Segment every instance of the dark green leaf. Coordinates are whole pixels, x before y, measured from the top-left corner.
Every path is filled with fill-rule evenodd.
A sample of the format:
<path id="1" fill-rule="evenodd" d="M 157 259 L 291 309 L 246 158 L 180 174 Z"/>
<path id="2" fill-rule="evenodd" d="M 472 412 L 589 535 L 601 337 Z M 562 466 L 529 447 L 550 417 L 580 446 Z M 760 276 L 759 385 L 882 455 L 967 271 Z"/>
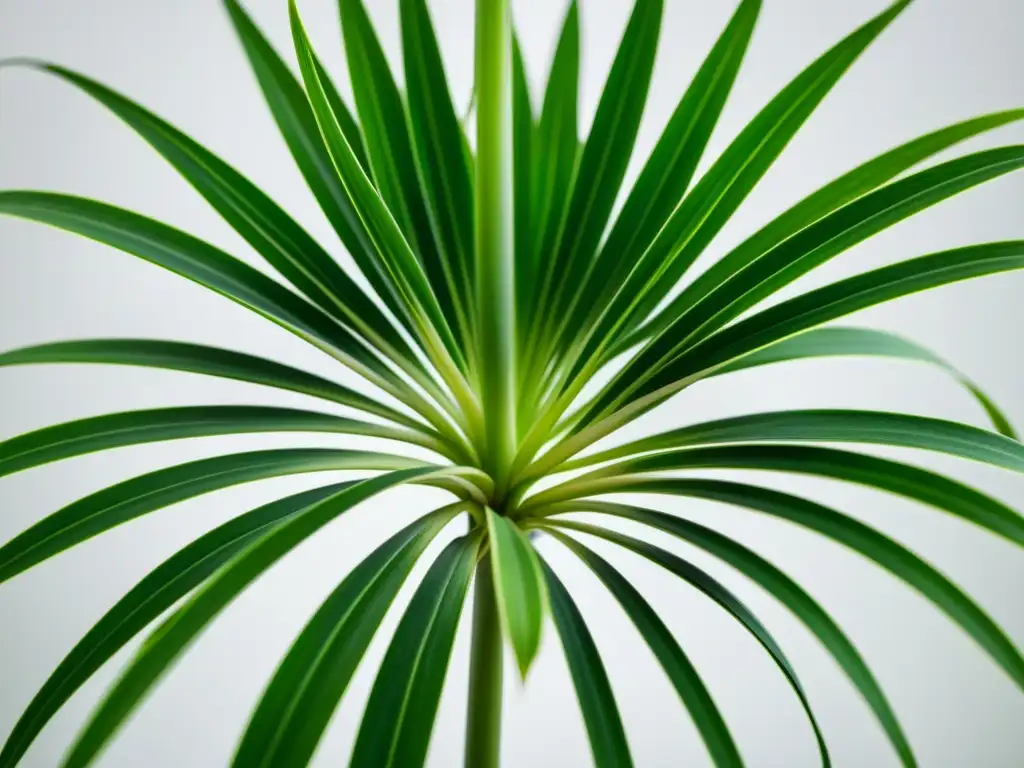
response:
<path id="1" fill-rule="evenodd" d="M 380 454 L 332 449 L 281 449 L 229 455 L 200 460 L 156 471 L 130 479 L 80 499 L 45 518 L 0 547 L 0 583 L 68 548 L 130 520 L 178 502 L 233 485 L 296 473 L 358 469 L 393 470 L 424 466 L 423 462 Z"/>
<path id="2" fill-rule="evenodd" d="M 566 588 L 543 559 L 542 566 L 547 584 L 553 618 L 561 640 L 589 737 L 595 768 L 631 768 L 633 762 L 611 686 L 596 646 L 581 613 Z"/>
<path id="3" fill-rule="evenodd" d="M 626 578 L 605 560 L 575 540 L 554 530 L 548 531 L 585 562 L 617 599 L 644 638 L 678 693 L 698 729 L 715 766 L 719 768 L 742 768 L 743 763 L 726 724 L 698 673 L 671 633 L 651 606 Z"/>
<path id="4" fill-rule="evenodd" d="M 59 460 L 114 448 L 168 440 L 234 434 L 282 432 L 319 432 L 368 436 L 396 440 L 431 448 L 424 439 L 407 430 L 374 424 L 323 413 L 265 406 L 187 406 L 109 414 L 63 423 L 14 437 L 0 443 L 0 477 Z M 439 451 L 443 447 L 435 444 L 431 449 Z"/>
<path id="5" fill-rule="evenodd" d="M 917 765 L 909 744 L 884 693 L 858 651 L 826 611 L 798 584 L 769 562 L 751 550 L 711 529 L 680 518 L 651 510 L 611 503 L 587 501 L 573 504 L 572 509 L 613 515 L 640 522 L 671 534 L 720 558 L 754 581 L 788 608 L 818 639 L 829 652 L 867 702 L 883 727 L 906 768 L 912 768 Z M 576 529 L 580 524 L 557 522 L 561 525 Z"/>
<path id="6" fill-rule="evenodd" d="M 53 672 L 22 714 L 0 753 L 0 768 L 13 768 L 43 728 L 77 690 L 87 680 L 135 636 L 170 607 L 213 574 L 225 563 L 256 538 L 287 517 L 338 492 L 350 483 L 342 483 L 309 490 L 272 502 L 237 517 L 202 536 L 175 554 L 152 571 L 110 609 L 73 648 Z"/>
<path id="7" fill-rule="evenodd" d="M 398 627 L 378 672 L 359 731 L 350 764 L 354 768 L 416 768 L 424 763 L 462 608 L 477 556 L 479 541 L 478 537 L 463 537 L 452 542 L 437 558 L 414 595 Z"/>
<path id="8" fill-rule="evenodd" d="M 456 504 L 421 518 L 390 538 L 362 561 L 328 597 L 297 638 L 264 692 L 238 747 L 232 765 L 238 768 L 289 768 L 308 764 L 330 719 L 384 616 L 411 570 L 428 545 L 464 505 Z"/>
<path id="9" fill-rule="evenodd" d="M 62 768 L 86 768 L 99 754 L 155 684 L 214 618 L 242 591 L 291 550 L 346 511 L 374 495 L 394 486 L 420 478 L 433 470 L 420 468 L 394 472 L 354 483 L 330 497 L 294 514 L 259 537 L 235 556 L 188 601 L 157 628 L 147 639 L 94 712 L 62 763 Z"/>
<path id="10" fill-rule="evenodd" d="M 716 371 L 715 376 L 773 363 L 833 356 L 863 356 L 884 357 L 929 363 L 942 369 L 967 389 L 983 408 L 997 431 L 1016 440 L 1016 434 L 1008 419 L 996 405 L 977 385 L 961 372 L 929 350 L 901 336 L 878 330 L 849 327 L 824 327 L 810 330 L 782 340 L 744 357 Z"/>

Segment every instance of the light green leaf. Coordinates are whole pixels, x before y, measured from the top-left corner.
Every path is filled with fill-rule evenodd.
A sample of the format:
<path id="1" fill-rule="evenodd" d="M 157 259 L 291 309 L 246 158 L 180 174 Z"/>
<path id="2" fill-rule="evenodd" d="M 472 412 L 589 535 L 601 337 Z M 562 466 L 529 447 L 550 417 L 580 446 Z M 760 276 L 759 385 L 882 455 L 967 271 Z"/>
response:
<path id="1" fill-rule="evenodd" d="M 515 654 L 521 676 L 525 678 L 539 648 L 543 624 L 548 607 L 547 593 L 539 560 L 533 547 L 524 534 L 512 521 L 497 514 L 488 507 L 486 511 L 491 564 L 502 629 Z"/>

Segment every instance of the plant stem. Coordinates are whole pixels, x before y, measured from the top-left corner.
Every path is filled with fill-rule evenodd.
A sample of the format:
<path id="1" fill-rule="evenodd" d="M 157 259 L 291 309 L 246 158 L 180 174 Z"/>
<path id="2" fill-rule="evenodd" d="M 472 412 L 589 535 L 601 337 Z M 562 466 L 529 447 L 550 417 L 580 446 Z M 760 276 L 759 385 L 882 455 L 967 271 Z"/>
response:
<path id="1" fill-rule="evenodd" d="M 477 322 L 479 328 L 481 397 L 484 416 L 484 467 L 495 481 L 497 500 L 503 497 L 516 445 L 514 254 L 512 75 L 511 19 L 508 0 L 477 0 L 476 41 L 477 138 L 476 193 Z"/>
<path id="2" fill-rule="evenodd" d="M 502 642 L 489 554 L 477 564 L 474 607 L 465 757 L 465 768 L 499 768 L 502 701 L 502 683 L 503 673 Z"/>

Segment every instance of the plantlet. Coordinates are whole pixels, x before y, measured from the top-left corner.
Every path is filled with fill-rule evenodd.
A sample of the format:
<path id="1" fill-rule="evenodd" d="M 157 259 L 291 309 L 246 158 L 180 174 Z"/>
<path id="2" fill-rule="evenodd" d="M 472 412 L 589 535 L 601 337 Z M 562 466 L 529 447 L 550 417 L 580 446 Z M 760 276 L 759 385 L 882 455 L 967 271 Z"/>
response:
<path id="1" fill-rule="evenodd" d="M 294 333 L 370 383 L 380 398 L 265 358 L 186 343 L 133 338 L 58 342 L 0 353 L 0 364 L 97 363 L 152 367 L 256 383 L 346 406 L 355 416 L 277 407 L 180 407 L 104 415 L 54 426 L 0 442 L 0 476 L 104 449 L 190 437 L 283 431 L 373 436 L 430 450 L 435 461 L 341 448 L 278 449 L 201 459 L 126 480 L 60 509 L 0 547 L 0 580 L 7 580 L 80 542 L 164 506 L 233 485 L 287 474 L 355 470 L 373 474 L 273 500 L 212 530 L 157 567 L 107 613 L 67 656 L 28 706 L 0 753 L 0 768 L 13 768 L 55 713 L 90 676 L 136 635 L 157 624 L 70 747 L 64 768 L 90 765 L 152 688 L 233 598 L 291 550 L 367 498 L 408 482 L 441 487 L 454 499 L 397 532 L 349 572 L 306 625 L 266 687 L 233 757 L 236 768 L 307 765 L 370 640 L 420 556 L 459 517 L 469 525 L 428 565 L 380 666 L 350 763 L 371 768 L 423 765 L 465 599 L 474 584 L 466 756 L 468 768 L 498 766 L 504 643 L 526 676 L 550 619 L 563 647 L 598 767 L 633 764 L 602 660 L 573 598 L 533 546 L 544 535 L 576 554 L 619 601 L 661 664 L 719 768 L 743 765 L 727 726 L 686 654 L 636 587 L 584 543 L 589 535 L 660 564 L 715 602 L 753 635 L 787 678 L 813 726 L 823 764 L 828 764 L 826 741 L 789 659 L 757 618 L 712 576 L 673 553 L 592 522 L 609 516 L 645 524 L 705 550 L 763 586 L 815 635 L 871 707 L 904 767 L 917 764 L 895 714 L 863 658 L 824 609 L 782 570 L 727 536 L 680 517 L 615 501 L 613 494 L 636 492 L 723 502 L 796 523 L 859 552 L 919 591 L 965 631 L 1022 688 L 1024 659 L 1002 630 L 958 587 L 917 556 L 867 525 L 811 501 L 746 483 L 671 475 L 682 469 L 737 469 L 808 474 L 867 486 L 922 502 L 1024 546 L 1024 519 L 1009 507 L 954 480 L 899 462 L 815 443 L 877 444 L 929 450 L 1024 472 L 1024 450 L 1005 417 L 974 383 L 931 353 L 900 336 L 828 323 L 860 309 L 955 281 L 1024 267 L 1024 241 L 989 243 L 916 257 L 762 307 L 776 293 L 857 243 L 933 204 L 1024 165 L 1024 146 L 1005 146 L 911 170 L 956 143 L 1024 117 L 1024 109 L 986 115 L 924 135 L 862 165 L 805 198 L 739 244 L 679 291 L 672 291 L 842 75 L 909 3 L 901 0 L 826 51 L 772 99 L 699 179 L 694 174 L 744 58 L 761 3 L 743 0 L 689 86 L 621 208 L 613 215 L 646 100 L 661 23 L 662 0 L 637 0 L 585 140 L 578 136 L 579 20 L 575 1 L 568 9 L 539 113 L 533 112 L 506 0 L 476 0 L 475 120 L 460 120 L 452 101 L 425 0 L 400 0 L 405 92 L 397 88 L 361 0 L 338 0 L 356 108 L 350 112 L 311 47 L 293 0 L 290 10 L 299 77 L 281 60 L 236 0 L 224 2 L 263 94 L 300 171 L 372 291 L 364 291 L 321 245 L 239 172 L 146 109 L 85 76 L 56 65 L 21 61 L 78 87 L 120 117 L 171 164 L 282 277 L 277 281 L 182 231 L 103 203 L 46 192 L 0 191 L 0 213 L 32 219 L 109 244 L 206 287 Z M 618 430 L 690 386 L 756 366 L 837 355 L 878 356 L 935 364 L 957 379 L 984 409 L 994 430 L 891 412 L 832 410 L 757 413 L 615 441 Z"/>

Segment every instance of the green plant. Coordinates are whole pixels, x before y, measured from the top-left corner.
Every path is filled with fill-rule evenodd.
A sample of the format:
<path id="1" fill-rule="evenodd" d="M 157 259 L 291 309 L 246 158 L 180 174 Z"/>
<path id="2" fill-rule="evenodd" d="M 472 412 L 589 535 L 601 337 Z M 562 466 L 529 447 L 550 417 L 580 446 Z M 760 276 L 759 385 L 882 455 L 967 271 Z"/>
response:
<path id="1" fill-rule="evenodd" d="M 788 520 L 847 545 L 917 589 L 968 633 L 1023 688 L 1024 658 L 997 625 L 959 588 L 911 552 L 862 523 L 804 499 L 739 482 L 673 477 L 671 470 L 703 468 L 805 473 L 868 486 L 923 502 L 1024 545 L 1024 518 L 974 489 L 917 467 L 812 443 L 880 444 L 937 451 L 1024 472 L 1024 450 L 998 408 L 966 377 L 911 341 L 880 331 L 823 325 L 860 309 L 929 288 L 1024 266 L 1024 241 L 991 243 L 931 254 L 872 271 L 761 309 L 763 301 L 844 250 L 928 206 L 1024 165 L 1024 147 L 1010 146 L 969 154 L 905 176 L 912 167 L 965 139 L 1024 117 L 1024 109 L 986 115 L 927 134 L 860 166 L 780 214 L 674 295 L 672 290 L 848 67 L 908 4 L 902 0 L 828 50 L 772 99 L 697 182 L 694 173 L 741 65 L 761 4 L 744 0 L 686 92 L 617 216 L 612 216 L 643 110 L 661 22 L 662 0 L 637 0 L 585 142 L 577 137 L 579 34 L 575 1 L 566 16 L 539 117 L 534 117 L 506 0 L 477 0 L 475 140 L 453 107 L 425 0 L 400 0 L 406 91 L 397 88 L 360 0 L 339 0 L 356 108 L 352 115 L 310 47 L 294 3 L 289 10 L 302 81 L 296 79 L 235 0 L 224 1 L 261 88 L 301 172 L 375 295 L 367 294 L 297 223 L 243 176 L 169 124 L 101 84 L 57 65 L 21 61 L 76 85 L 118 115 L 171 163 L 289 284 L 289 288 L 202 241 L 153 220 L 97 202 L 45 192 L 0 191 L 0 212 L 50 224 L 119 248 L 207 287 L 293 332 L 390 396 L 387 402 L 271 360 L 186 343 L 127 339 L 60 342 L 5 352 L 0 365 L 79 362 L 146 366 L 229 378 L 305 394 L 361 412 L 366 420 L 313 411 L 266 407 L 191 407 L 119 413 L 54 426 L 0 443 L 0 476 L 103 449 L 188 437 L 282 431 L 374 436 L 430 449 L 437 462 L 345 449 L 275 449 L 200 460 L 129 479 L 59 510 L 0 547 L 0 581 L 10 578 L 73 545 L 161 507 L 227 486 L 290 473 L 362 469 L 376 474 L 272 501 L 209 532 L 159 566 L 109 611 L 60 664 L 27 709 L 0 753 L 0 768 L 12 768 L 59 707 L 114 653 L 169 609 L 82 730 L 63 763 L 69 768 L 90 764 L 153 685 L 229 602 L 295 546 L 365 499 L 406 482 L 438 486 L 456 499 L 395 534 L 347 575 L 303 630 L 266 689 L 237 748 L 235 767 L 306 765 L 367 646 L 418 557 L 456 517 L 465 516 L 470 530 L 443 549 L 418 586 L 378 672 L 351 762 L 364 767 L 422 765 L 464 600 L 476 577 L 466 751 L 469 768 L 498 766 L 504 636 L 525 677 L 549 615 L 564 647 L 597 766 L 630 766 L 629 751 L 602 661 L 570 594 L 533 547 L 533 532 L 549 534 L 581 558 L 621 603 L 681 696 L 718 767 L 743 764 L 725 723 L 686 655 L 644 598 L 619 572 L 570 533 L 593 534 L 660 564 L 711 598 L 753 634 L 787 677 L 814 727 L 824 764 L 826 743 L 788 658 L 753 614 L 705 571 L 654 545 L 563 514 L 584 512 L 633 520 L 678 537 L 724 560 L 774 595 L 820 640 L 872 708 L 904 766 L 916 763 L 893 711 L 861 656 L 828 614 L 783 571 L 728 537 L 677 516 L 592 497 L 634 491 L 719 501 Z M 960 381 L 986 410 L 996 431 L 905 414 L 847 410 L 762 413 L 673 429 L 590 452 L 591 446 L 684 389 L 715 376 L 766 364 L 833 355 L 881 356 L 936 364 Z"/>

